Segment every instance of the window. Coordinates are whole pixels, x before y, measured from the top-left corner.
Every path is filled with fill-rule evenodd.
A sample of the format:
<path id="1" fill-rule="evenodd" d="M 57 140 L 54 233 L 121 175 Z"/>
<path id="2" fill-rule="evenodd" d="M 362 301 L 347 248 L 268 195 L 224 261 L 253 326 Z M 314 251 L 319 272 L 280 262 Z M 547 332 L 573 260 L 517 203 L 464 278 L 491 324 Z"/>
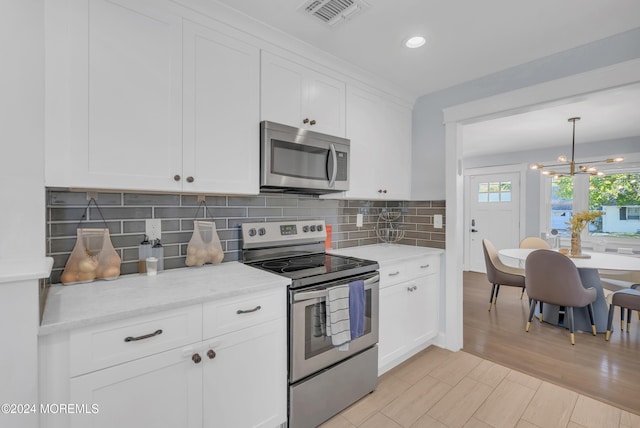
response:
<path id="1" fill-rule="evenodd" d="M 486 182 L 478 184 L 478 202 L 482 203 L 489 202 L 511 202 L 512 181 L 506 181 L 504 182 Z"/>
<path id="2" fill-rule="evenodd" d="M 549 210 L 549 229 L 556 229 L 559 236 L 570 236 L 567 225 L 574 211 L 578 212 L 587 209 L 594 211 L 603 211 L 604 215 L 589 225 L 589 236 L 604 238 L 640 239 L 640 173 L 636 170 L 623 173 L 616 172 L 602 176 L 576 175 L 572 177 L 551 178 L 548 182 L 550 186 L 550 197 L 547 205 Z"/>

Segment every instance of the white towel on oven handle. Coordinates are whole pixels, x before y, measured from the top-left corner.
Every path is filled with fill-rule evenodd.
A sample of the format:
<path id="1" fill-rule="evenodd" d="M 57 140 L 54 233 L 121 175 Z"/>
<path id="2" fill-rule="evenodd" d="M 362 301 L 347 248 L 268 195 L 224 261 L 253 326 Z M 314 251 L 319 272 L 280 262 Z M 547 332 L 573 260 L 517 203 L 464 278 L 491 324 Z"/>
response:
<path id="1" fill-rule="evenodd" d="M 326 300 L 326 335 L 332 338 L 332 344 L 342 351 L 348 351 L 348 345 L 351 339 L 349 308 L 349 284 L 329 288 Z"/>

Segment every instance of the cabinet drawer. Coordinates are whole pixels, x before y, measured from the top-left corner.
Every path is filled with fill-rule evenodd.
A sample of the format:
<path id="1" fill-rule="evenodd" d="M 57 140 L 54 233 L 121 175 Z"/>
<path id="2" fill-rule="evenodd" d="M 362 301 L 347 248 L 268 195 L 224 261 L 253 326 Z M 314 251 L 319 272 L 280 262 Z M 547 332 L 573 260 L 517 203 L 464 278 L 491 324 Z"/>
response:
<path id="1" fill-rule="evenodd" d="M 202 305 L 198 305 L 99 325 L 76 330 L 70 333 L 70 372 L 72 377 L 181 346 L 200 341 L 202 337 Z"/>
<path id="2" fill-rule="evenodd" d="M 403 282 L 411 278 L 409 266 L 405 263 L 394 263 L 396 264 L 380 267 L 379 271 L 380 275 L 380 288 L 384 288 L 398 283 Z"/>
<path id="3" fill-rule="evenodd" d="M 265 322 L 265 321 L 287 316 L 286 287 L 280 289 L 260 294 L 208 303 L 203 306 L 203 336 L 205 340 L 214 336 L 238 330 Z"/>
<path id="4" fill-rule="evenodd" d="M 411 277 L 414 277 L 439 273 L 440 271 L 440 256 L 428 256 L 406 262 L 407 264 L 407 268 Z"/>

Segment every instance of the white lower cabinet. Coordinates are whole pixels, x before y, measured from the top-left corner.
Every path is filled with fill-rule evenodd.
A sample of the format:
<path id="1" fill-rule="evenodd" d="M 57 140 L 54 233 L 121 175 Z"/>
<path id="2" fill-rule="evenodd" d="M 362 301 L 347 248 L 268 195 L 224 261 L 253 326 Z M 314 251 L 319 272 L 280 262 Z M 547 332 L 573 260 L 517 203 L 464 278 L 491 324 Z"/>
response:
<path id="1" fill-rule="evenodd" d="M 71 403 L 76 411 L 45 414 L 41 416 L 41 427 L 106 428 L 135 428 L 142 427 L 167 428 L 258 427 L 269 428 L 279 426 L 287 421 L 286 293 L 284 289 L 222 300 L 94 326 L 42 337 L 40 347 L 41 374 L 40 401 L 44 404 Z"/>
<path id="2" fill-rule="evenodd" d="M 287 383 L 286 366 L 287 360 L 286 347 L 286 333 L 282 325 L 282 320 L 276 320 L 212 340 L 205 353 L 203 368 L 204 427 L 249 427 L 274 428 L 286 420 L 286 391 Z M 216 354 L 211 361 L 207 355 L 211 349 Z M 284 342 L 285 346 L 273 346 Z"/>
<path id="3" fill-rule="evenodd" d="M 380 375 L 430 345 L 432 340 L 438 335 L 438 319 L 440 277 L 439 273 L 440 257 L 432 257 L 427 259 L 411 260 L 381 269 L 379 333 L 379 359 L 378 368 Z"/>
<path id="4" fill-rule="evenodd" d="M 69 420 L 71 428 L 156 427 L 173 427 L 196 428 L 202 427 L 202 412 L 203 404 L 202 387 L 203 381 L 201 365 L 197 365 L 192 361 L 193 349 L 185 348 L 172 350 L 113 367 L 76 377 L 70 380 L 70 403 L 86 405 L 91 411 L 70 416 Z M 95 411 L 90 407 L 95 405 Z"/>

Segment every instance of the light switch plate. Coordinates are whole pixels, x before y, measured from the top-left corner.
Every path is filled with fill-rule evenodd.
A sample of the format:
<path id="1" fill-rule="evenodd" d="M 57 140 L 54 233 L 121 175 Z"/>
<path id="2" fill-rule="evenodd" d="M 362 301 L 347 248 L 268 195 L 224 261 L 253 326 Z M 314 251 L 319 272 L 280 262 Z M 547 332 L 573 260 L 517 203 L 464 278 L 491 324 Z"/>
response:
<path id="1" fill-rule="evenodd" d="M 439 229 L 443 228 L 443 216 L 441 215 L 438 214 L 434 215 L 434 228 L 438 228 Z"/>
<path id="2" fill-rule="evenodd" d="M 363 214 L 359 213 L 356 216 L 356 227 L 363 227 Z"/>
<path id="3" fill-rule="evenodd" d="M 161 219 L 145 219 L 145 233 L 148 237 L 149 241 L 152 241 L 156 239 L 161 240 Z"/>

